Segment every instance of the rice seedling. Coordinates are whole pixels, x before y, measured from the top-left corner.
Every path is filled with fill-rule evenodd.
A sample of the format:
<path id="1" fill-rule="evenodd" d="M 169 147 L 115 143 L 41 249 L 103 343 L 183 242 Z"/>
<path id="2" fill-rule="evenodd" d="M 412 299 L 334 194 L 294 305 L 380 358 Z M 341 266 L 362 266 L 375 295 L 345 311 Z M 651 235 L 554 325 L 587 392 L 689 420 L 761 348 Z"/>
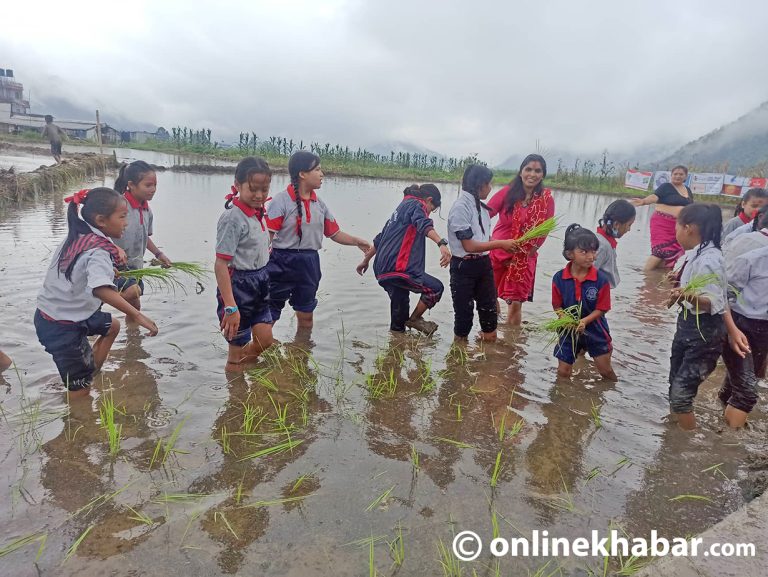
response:
<path id="1" fill-rule="evenodd" d="M 243 476 L 239 482 L 237 488 L 235 495 L 235 504 L 239 505 L 242 499 L 243 491 L 243 486 L 245 474 L 244 472 Z"/>
<path id="2" fill-rule="evenodd" d="M 415 447 L 415 445 L 411 444 L 411 448 L 410 459 L 412 464 L 413 472 L 417 474 L 420 469 L 419 460 L 419 454 Z"/>
<path id="3" fill-rule="evenodd" d="M 87 515 L 96 508 L 110 501 L 133 485 L 139 478 L 131 480 L 122 487 L 110 493 L 103 494 L 94 498 L 71 515 L 71 517 L 75 517 L 82 513 L 82 514 Z"/>
<path id="4" fill-rule="evenodd" d="M 539 326 L 538 330 L 544 333 L 549 333 L 547 346 L 551 345 L 565 338 L 571 339 L 574 350 L 578 339 L 578 334 L 577 330 L 581 320 L 581 303 L 556 311 L 557 317 L 546 321 Z"/>
<path id="5" fill-rule="evenodd" d="M 703 501 L 713 503 L 713 500 L 705 496 L 692 494 L 683 494 L 669 499 L 670 502 L 673 502 L 687 500 Z"/>
<path id="6" fill-rule="evenodd" d="M 395 485 L 386 490 L 372 501 L 366 508 L 365 511 L 369 512 L 381 504 L 386 501 L 386 500 L 394 489 Z"/>
<path id="7" fill-rule="evenodd" d="M 618 577 L 630 577 L 638 572 L 651 562 L 650 561 L 633 555 L 625 560 L 621 554 L 619 554 L 619 562 L 618 560 L 619 568 L 612 574 Z"/>
<path id="8" fill-rule="evenodd" d="M 186 526 L 183 534 L 179 543 L 179 547 L 183 549 L 183 544 L 186 537 L 193 522 L 198 518 L 201 513 L 202 512 L 198 511 L 193 513 L 190 517 Z"/>
<path id="9" fill-rule="evenodd" d="M 220 436 L 219 438 L 221 445 L 222 450 L 225 455 L 234 454 L 234 453 L 231 447 L 230 438 L 231 435 L 228 431 L 226 425 L 223 425 L 220 431 Z"/>
<path id="10" fill-rule="evenodd" d="M 78 538 L 68 549 L 66 554 L 62 562 L 62 565 L 68 561 L 76 552 L 79 547 L 93 528 L 96 525 L 90 525 Z"/>
<path id="11" fill-rule="evenodd" d="M 207 279 L 211 272 L 199 263 L 191 262 L 174 262 L 170 268 L 172 270 L 176 270 L 185 274 L 197 281 L 203 281 Z"/>
<path id="12" fill-rule="evenodd" d="M 462 415 L 461 410 L 462 406 L 461 403 L 457 403 L 456 406 L 456 412 L 457 416 L 456 417 L 456 421 L 458 422 L 462 421 Z"/>
<path id="13" fill-rule="evenodd" d="M 438 560 L 442 568 L 444 577 L 461 577 L 463 573 L 463 568 L 460 562 L 453 554 L 451 548 L 446 546 L 440 538 L 437 543 L 438 555 L 439 555 Z"/>
<path id="14" fill-rule="evenodd" d="M 196 501 L 211 495 L 208 494 L 200 493 L 164 493 L 150 502 L 158 504 L 181 503 Z"/>
<path id="15" fill-rule="evenodd" d="M 507 439 L 511 439 L 518 435 L 522 429 L 525 423 L 523 419 L 520 418 L 514 422 L 512 426 L 508 432 Z"/>
<path id="16" fill-rule="evenodd" d="M 545 220 L 529 229 L 517 239 L 518 243 L 523 243 L 531 240 L 545 237 L 558 228 L 558 217 L 552 217 Z"/>
<path id="17" fill-rule="evenodd" d="M 445 442 L 461 448 L 475 448 L 474 446 L 469 444 L 454 440 L 442 437 L 434 437 L 435 440 Z"/>
<path id="18" fill-rule="evenodd" d="M 124 413 L 115 407 L 112 391 L 107 395 L 103 395 L 101 399 L 99 410 L 101 427 L 106 431 L 110 450 L 110 455 L 115 456 L 118 452 L 120 447 L 122 427 L 122 424 L 118 425 L 115 422 L 115 412 Z"/>
<path id="19" fill-rule="evenodd" d="M 679 296 L 675 299 L 668 302 L 668 308 L 677 304 L 681 304 L 686 301 L 694 305 L 694 309 L 696 317 L 696 324 L 702 339 L 706 340 L 700 328 L 699 305 L 699 298 L 707 294 L 706 288 L 711 284 L 719 285 L 721 280 L 719 275 L 712 273 L 703 273 L 705 274 L 694 275 L 685 286 L 681 288 Z M 682 305 L 683 318 L 686 319 L 689 312 L 688 307 Z"/>
<path id="20" fill-rule="evenodd" d="M 501 463 L 502 455 L 504 450 L 500 450 L 497 454 L 494 467 L 492 471 L 490 482 L 490 486 L 494 489 L 497 485 L 498 479 L 503 467 Z"/>
<path id="21" fill-rule="evenodd" d="M 279 444 L 264 448 L 254 452 L 239 459 L 241 461 L 277 454 L 287 451 L 292 451 L 292 449 L 303 443 L 303 440 L 289 440 Z"/>
<path id="22" fill-rule="evenodd" d="M 730 480 L 722 471 L 720 467 L 725 463 L 719 463 L 717 464 L 704 469 L 701 471 L 702 473 L 707 472 L 712 472 L 721 475 L 725 480 L 730 481 Z"/>
<path id="23" fill-rule="evenodd" d="M 186 451 L 175 449 L 175 444 L 180 434 L 182 428 L 188 417 L 184 417 L 181 422 L 179 422 L 167 440 L 163 443 L 161 439 L 159 439 L 150 462 L 149 467 L 151 469 L 153 465 L 158 458 L 162 450 L 163 455 L 160 462 L 163 466 L 171 453 L 186 453 Z"/>
<path id="24" fill-rule="evenodd" d="M 216 511 L 214 514 L 214 522 L 215 524 L 218 520 L 220 518 L 230 533 L 234 536 L 235 540 L 240 540 L 239 536 L 238 536 L 227 519 L 224 513 L 220 511 Z"/>
<path id="25" fill-rule="evenodd" d="M 420 366 L 419 378 L 420 384 L 419 394 L 423 394 L 433 391 L 436 385 L 436 379 L 432 368 L 433 358 L 426 358 Z"/>
<path id="26" fill-rule="evenodd" d="M 600 412 L 601 407 L 594 404 L 594 401 L 592 401 L 591 408 L 590 412 L 591 418 L 597 430 L 602 427 L 602 422 Z"/>
<path id="27" fill-rule="evenodd" d="M 466 349 L 463 345 L 453 342 L 448 352 L 447 356 L 447 360 L 451 361 L 455 364 L 461 366 L 465 366 L 467 362 L 469 357 Z"/>
<path id="28" fill-rule="evenodd" d="M 0 548 L 0 558 L 10 554 L 32 543 L 39 543 L 38 550 L 35 559 L 35 563 L 40 559 L 45 547 L 47 539 L 47 534 L 34 533 L 14 540 Z"/>
<path id="29" fill-rule="evenodd" d="M 262 407 L 255 407 L 249 404 L 250 394 L 244 403 L 242 403 L 243 409 L 243 414 L 241 430 L 244 434 L 249 435 L 256 429 L 261 422 L 261 420 L 259 420 L 254 427 L 254 422 L 257 416 L 262 413 Z"/>
<path id="30" fill-rule="evenodd" d="M 250 369 L 246 372 L 248 376 L 265 388 L 270 391 L 275 392 L 279 391 L 277 384 L 272 380 L 269 377 L 272 371 L 271 369 Z"/>
<path id="31" fill-rule="evenodd" d="M 499 442 L 503 442 L 505 438 L 506 434 L 506 421 L 507 413 L 506 409 L 502 416 L 498 426 L 497 431 Z M 492 423 L 493 425 L 494 418 L 493 413 L 491 413 Z"/>
<path id="32" fill-rule="evenodd" d="M 590 470 L 586 477 L 585 482 L 586 483 L 603 474 L 600 467 L 598 466 Z"/>
<path id="33" fill-rule="evenodd" d="M 271 500 L 263 500 L 250 503 L 242 506 L 245 508 L 253 508 L 273 506 L 278 505 L 282 505 L 305 500 L 309 495 L 299 495 L 301 496 L 288 497 Z"/>
<path id="34" fill-rule="evenodd" d="M 372 539 L 369 543 L 369 577 L 376 577 L 377 573 L 375 565 L 375 559 L 374 542 Z"/>
<path id="35" fill-rule="evenodd" d="M 293 493 L 300 488 L 300 487 L 304 482 L 306 479 L 311 477 L 312 476 L 308 474 L 304 474 L 297 478 L 289 492 L 289 493 Z"/>
<path id="36" fill-rule="evenodd" d="M 554 562 L 551 560 L 540 567 L 533 573 L 528 572 L 530 577 L 552 577 L 558 573 L 562 576 L 562 571 L 561 567 L 556 565 L 553 570 L 549 573 L 549 566 Z"/>
<path id="37" fill-rule="evenodd" d="M 398 522 L 395 534 L 395 538 L 390 543 L 388 540 L 388 544 L 393 561 L 393 567 L 395 566 L 400 567 L 405 559 L 404 552 L 404 543 L 402 533 L 402 525 Z"/>
<path id="38" fill-rule="evenodd" d="M 142 513 L 137 511 L 131 507 L 126 505 L 126 506 L 133 514 L 133 516 L 129 516 L 128 519 L 136 521 L 148 526 L 151 526 L 155 524 L 154 520 L 146 515 Z"/>
<path id="39" fill-rule="evenodd" d="M 555 509 L 571 512 L 575 512 L 576 508 L 573 500 L 573 496 L 570 493 L 561 472 L 561 480 L 563 489 L 565 493 L 565 497 L 559 496 L 549 497 L 547 505 Z"/>
<path id="40" fill-rule="evenodd" d="M 608 476 L 612 476 L 621 469 L 628 466 L 632 466 L 632 461 L 628 457 L 624 456 L 617 462 L 615 467 Z"/>
<path id="41" fill-rule="evenodd" d="M 491 514 L 492 534 L 492 538 L 494 539 L 498 538 L 500 535 L 496 509 L 491 508 Z"/>

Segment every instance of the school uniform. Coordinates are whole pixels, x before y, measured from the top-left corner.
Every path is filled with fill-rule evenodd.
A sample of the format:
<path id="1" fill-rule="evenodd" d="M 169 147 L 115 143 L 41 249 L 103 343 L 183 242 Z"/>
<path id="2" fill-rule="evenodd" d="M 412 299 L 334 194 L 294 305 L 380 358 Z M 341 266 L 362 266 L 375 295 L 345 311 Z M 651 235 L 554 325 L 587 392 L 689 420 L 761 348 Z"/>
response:
<path id="1" fill-rule="evenodd" d="M 700 384 L 714 371 L 726 337 L 726 332 L 723 316 L 725 309 L 727 296 L 726 291 L 727 284 L 723 257 L 721 251 L 710 243 L 700 245 L 686 253 L 679 282 L 681 287 L 685 287 L 693 277 L 703 274 L 717 274 L 718 280 L 706 286 L 700 293 L 711 301 L 711 312 L 696 311 L 695 304 L 686 301 L 682 302 L 671 350 L 669 384 L 669 397 L 671 412 L 676 413 L 688 413 L 693 411 L 693 402 Z"/>
<path id="2" fill-rule="evenodd" d="M 608 278 L 604 273 L 593 266 L 589 269 L 584 279 L 580 281 L 571 272 L 572 263 L 569 262 L 566 267 L 554 275 L 552 285 L 552 304 L 554 311 L 581 304 L 581 319 L 599 310 L 606 314 L 611 309 L 610 291 L 611 287 Z M 559 336 L 553 355 L 560 360 L 570 365 L 574 363 L 579 352 L 584 348 L 593 359 L 612 351 L 612 342 L 607 321 L 604 314 L 585 326 L 584 332 L 580 334 L 565 332 Z"/>
<path id="3" fill-rule="evenodd" d="M 748 233 L 753 232 L 753 222 L 748 222 L 750 223 L 743 224 L 734 229 L 734 230 L 726 235 L 724 234 L 720 236 L 723 240 L 722 245 L 724 247 L 726 246 L 740 236 Z"/>
<path id="4" fill-rule="evenodd" d="M 723 345 L 723 358 L 728 372 L 718 395 L 723 403 L 749 413 L 757 402 L 758 375 L 764 367 L 768 353 L 768 268 L 768 245 L 737 256 L 728 265 L 728 283 L 739 291 L 738 295 L 731 303 L 731 313 L 736 326 L 746 335 L 751 351 L 743 359 L 733 351 L 727 341 Z"/>
<path id="5" fill-rule="evenodd" d="M 448 218 L 448 241 L 452 256 L 450 267 L 450 284 L 454 310 L 454 334 L 462 338 L 468 336 L 473 324 L 474 308 L 476 304 L 482 333 L 489 333 L 497 329 L 497 298 L 492 266 L 489 251 L 478 253 L 468 253 L 460 241 L 473 239 L 479 242 L 489 242 L 492 233 L 489 208 L 483 202 L 478 215 L 475 196 L 463 190 L 451 208 Z"/>
<path id="6" fill-rule="evenodd" d="M 65 257 L 60 266 L 59 259 L 64 243 L 60 245 L 54 255 L 37 298 L 37 308 L 34 315 L 34 324 L 39 341 L 52 356 L 63 382 L 72 391 L 89 387 L 92 381 L 95 365 L 92 349 L 87 336 L 107 335 L 112 323 L 112 315 L 101 311 L 102 301 L 93 294 L 94 289 L 107 286 L 116 289 L 114 282 L 114 268 L 117 258 L 117 248 L 100 230 L 89 226 L 93 233 L 79 236 L 65 253 Z M 65 269 L 76 258 L 70 281 L 65 278 Z"/>
<path id="7" fill-rule="evenodd" d="M 233 207 L 224 211 L 217 222 L 216 257 L 228 262 L 233 294 L 240 316 L 240 323 L 235 337 L 227 342 L 233 345 L 243 346 L 251 341 L 251 328 L 257 324 L 268 324 L 272 322 L 270 307 L 270 285 L 267 267 L 269 259 L 269 233 L 266 226 L 263 211 L 249 207 L 236 197 L 232 202 Z M 220 321 L 225 317 L 225 306 L 219 289 L 217 287 L 217 315 Z"/>
<path id="8" fill-rule="evenodd" d="M 751 224 L 752 220 L 743 212 L 740 212 L 738 215 L 728 220 L 723 226 L 721 237 L 725 239 L 730 233 L 734 231 L 738 228 L 746 224 Z"/>
<path id="9" fill-rule="evenodd" d="M 125 192 L 124 197 L 128 205 L 127 226 L 121 238 L 112 239 L 114 243 L 125 251 L 127 258 L 126 265 L 117 268 L 121 270 L 134 270 L 143 268 L 144 263 L 143 259 L 147 248 L 148 239 L 153 233 L 153 214 L 147 201 L 140 202 L 129 192 Z M 117 277 L 117 284 L 118 290 L 122 291 L 137 283 L 135 279 L 122 277 Z M 138 282 L 142 295 L 144 291 L 143 281 Z"/>
<path id="10" fill-rule="evenodd" d="M 617 247 L 617 239 L 608 234 L 602 227 L 597 227 L 597 236 L 599 244 L 598 251 L 593 266 L 604 273 L 608 279 L 611 289 L 616 288 L 620 281 L 620 277 L 617 262 L 616 245 Z"/>
<path id="11" fill-rule="evenodd" d="M 275 233 L 268 267 L 270 279 L 270 296 L 273 321 L 278 320 L 287 300 L 295 312 L 313 312 L 317 305 L 316 295 L 321 277 L 319 251 L 324 237 L 331 238 L 341 230 L 327 205 L 312 191 L 310 199 L 301 199 L 302 211 L 300 220 L 296 205 L 297 193 L 291 184 L 287 189 L 277 194 L 270 202 L 267 209 L 267 224 L 269 231 Z"/>
<path id="12" fill-rule="evenodd" d="M 425 272 L 426 236 L 435 228 L 424 201 L 414 196 L 406 196 L 390 217 L 383 229 L 373 240 L 376 251 L 373 268 L 377 280 L 391 298 L 391 330 L 401 332 L 405 330 L 405 324 L 409 316 L 409 296 L 411 292 L 421 294 L 420 299 L 430 310 L 441 299 L 444 289 L 443 283 Z"/>

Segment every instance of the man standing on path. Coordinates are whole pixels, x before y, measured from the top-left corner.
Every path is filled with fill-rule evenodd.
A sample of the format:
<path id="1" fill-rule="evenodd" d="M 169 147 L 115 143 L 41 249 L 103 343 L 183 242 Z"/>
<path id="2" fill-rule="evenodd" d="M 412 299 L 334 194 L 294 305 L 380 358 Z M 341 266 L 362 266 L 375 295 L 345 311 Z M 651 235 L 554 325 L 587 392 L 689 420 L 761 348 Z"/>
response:
<path id="1" fill-rule="evenodd" d="M 63 130 L 53 123 L 53 117 L 50 115 L 46 115 L 45 118 L 46 125 L 43 129 L 42 136 L 48 138 L 51 146 L 51 152 L 57 164 L 61 163 L 62 145 L 62 140 L 66 138 L 66 136 Z"/>

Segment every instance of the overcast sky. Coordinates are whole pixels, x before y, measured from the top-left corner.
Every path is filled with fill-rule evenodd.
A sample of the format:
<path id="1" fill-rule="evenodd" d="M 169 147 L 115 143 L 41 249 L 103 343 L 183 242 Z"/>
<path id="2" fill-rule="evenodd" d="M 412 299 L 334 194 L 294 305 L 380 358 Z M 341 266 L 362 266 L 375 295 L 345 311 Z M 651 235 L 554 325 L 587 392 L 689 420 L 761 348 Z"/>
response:
<path id="1" fill-rule="evenodd" d="M 476 1 L 361 0 L 271 1 L 60 1 L 4 2 L 0 40 L 0 67 L 12 68 L 32 95 L 33 112 L 47 112 L 38 108 L 60 97 L 85 110 L 100 109 L 104 115 L 166 126 L 210 127 L 218 138 L 235 141 L 240 130 L 356 146 L 398 139 L 457 156 L 475 152 L 491 163 L 534 150 L 537 139 L 545 150 L 618 151 L 682 144 L 740 116 L 768 98 L 765 56 L 768 52 L 768 1 L 691 0 L 490 2 Z"/>

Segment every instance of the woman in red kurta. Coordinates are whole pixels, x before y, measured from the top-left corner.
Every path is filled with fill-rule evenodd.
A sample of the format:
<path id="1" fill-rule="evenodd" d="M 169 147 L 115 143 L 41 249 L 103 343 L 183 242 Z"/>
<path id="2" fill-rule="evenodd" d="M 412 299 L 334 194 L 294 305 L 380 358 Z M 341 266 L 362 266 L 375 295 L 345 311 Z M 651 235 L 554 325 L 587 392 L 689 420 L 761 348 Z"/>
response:
<path id="1" fill-rule="evenodd" d="M 498 215 L 499 219 L 493 231 L 492 240 L 517 239 L 527 231 L 554 215 L 554 201 L 550 190 L 543 187 L 542 182 L 546 174 L 546 162 L 540 155 L 532 154 L 525 158 L 515 179 L 507 186 L 498 191 L 488 203 L 491 217 Z M 512 253 L 501 250 L 490 251 L 498 297 L 508 304 L 507 324 L 520 325 L 522 318 L 522 302 L 532 301 L 537 259 L 537 251 L 546 238 L 542 237 L 519 244 L 516 251 Z"/>

